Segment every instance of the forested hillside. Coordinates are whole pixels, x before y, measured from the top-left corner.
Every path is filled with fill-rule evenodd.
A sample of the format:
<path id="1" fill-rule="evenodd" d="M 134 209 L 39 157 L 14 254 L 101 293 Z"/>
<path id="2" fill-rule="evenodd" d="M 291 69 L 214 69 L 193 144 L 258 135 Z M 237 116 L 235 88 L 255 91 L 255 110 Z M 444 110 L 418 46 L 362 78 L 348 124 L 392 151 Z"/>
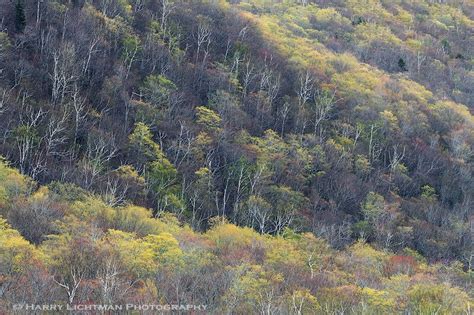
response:
<path id="1" fill-rule="evenodd" d="M 241 1 L 106 0 L 0 0 L 0 169 L 0 307 L 7 309 L 16 303 L 129 303 L 204 304 L 212 313 L 261 314 L 361 313 L 462 314 L 472 313 L 474 248 L 474 3 L 470 1 L 389 0 Z"/>

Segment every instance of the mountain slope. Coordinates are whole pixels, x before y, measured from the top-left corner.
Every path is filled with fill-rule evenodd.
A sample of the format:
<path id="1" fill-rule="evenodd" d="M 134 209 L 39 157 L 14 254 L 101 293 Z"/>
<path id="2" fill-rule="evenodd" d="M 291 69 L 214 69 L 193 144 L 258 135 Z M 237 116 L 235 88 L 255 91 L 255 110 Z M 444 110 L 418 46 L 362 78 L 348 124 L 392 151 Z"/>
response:
<path id="1" fill-rule="evenodd" d="M 392 275 L 391 262 L 406 282 L 438 284 L 436 288 L 421 287 L 414 295 L 433 294 L 433 299 L 450 299 L 450 289 L 441 285 L 441 278 L 425 279 L 442 268 L 435 263 L 445 262 L 451 269 L 447 281 L 468 291 L 472 274 L 473 175 L 474 147 L 473 91 L 474 9 L 470 1 L 438 3 L 431 1 L 312 1 L 182 2 L 145 0 L 81 1 L 0 1 L 0 152 L 20 173 L 10 170 L 4 176 L 24 179 L 0 190 L 1 216 L 9 222 L 3 224 L 5 235 L 14 235 L 19 247 L 38 252 L 38 261 L 48 276 L 64 264 L 53 246 L 75 246 L 71 235 L 79 233 L 79 241 L 97 233 L 98 239 L 85 250 L 93 251 L 113 239 L 112 253 L 151 246 L 172 248 L 169 256 L 178 256 L 195 242 L 225 266 L 233 265 L 233 275 L 258 274 L 281 290 L 281 299 L 295 285 L 314 268 L 300 261 L 289 267 L 260 261 L 272 257 L 271 248 L 280 244 L 291 252 L 304 235 L 315 234 L 314 244 L 327 242 L 332 248 L 318 271 L 331 270 L 330 284 L 300 285 L 305 299 L 317 298 L 320 308 L 330 304 L 332 313 L 339 307 L 318 292 L 319 285 L 359 297 L 349 307 L 365 307 L 363 296 L 373 293 L 374 305 L 385 295 L 396 295 L 385 282 Z M 218 229 L 226 240 L 245 234 L 243 243 L 264 242 L 261 256 L 256 249 L 248 258 L 230 243 L 223 252 L 209 250 L 208 237 Z M 347 266 L 359 248 L 374 255 L 381 273 L 376 279 L 366 279 Z M 147 270 L 146 263 L 122 261 L 144 291 L 153 276 L 167 277 L 165 271 Z M 238 294 L 227 287 L 241 284 L 225 282 L 215 295 Z M 407 301 L 419 298 L 403 296 L 399 311 L 411 309 Z M 85 279 L 98 280 L 98 270 L 88 270 Z M 343 282 L 333 280 L 340 268 L 345 273 Z M 222 309 L 223 300 L 207 302 Z M 359 291 L 366 288 L 391 292 Z M 243 259 L 232 265 L 234 255 Z"/>
<path id="2" fill-rule="evenodd" d="M 310 313 L 360 312 L 389 313 L 409 312 L 455 314 L 467 313 L 472 302 L 472 273 L 464 272 L 460 263 L 427 265 L 426 259 L 408 248 L 398 254 L 377 250 L 360 240 L 342 251 L 333 250 L 326 242 L 309 233 L 297 234 L 287 228 L 280 236 L 261 235 L 249 228 L 238 227 L 220 218 L 214 219 L 212 228 L 205 233 L 195 233 L 187 226 L 182 226 L 172 215 L 164 215 L 160 218 L 152 218 L 150 210 L 132 205 L 113 207 L 107 205 L 98 197 L 70 184 L 55 183 L 33 189 L 35 182 L 0 162 L 0 211 L 7 214 L 24 236 L 10 226 L 4 219 L 0 218 L 0 260 L 1 282 L 0 309 L 5 313 L 26 312 L 43 309 L 43 305 L 69 305 L 68 309 L 99 311 L 101 306 L 113 310 L 145 310 L 154 307 L 156 311 L 174 307 L 210 313 L 259 313 L 263 307 L 272 313 L 295 314 L 299 312 Z M 39 246 L 32 245 L 23 237 L 32 238 L 49 233 Z"/>

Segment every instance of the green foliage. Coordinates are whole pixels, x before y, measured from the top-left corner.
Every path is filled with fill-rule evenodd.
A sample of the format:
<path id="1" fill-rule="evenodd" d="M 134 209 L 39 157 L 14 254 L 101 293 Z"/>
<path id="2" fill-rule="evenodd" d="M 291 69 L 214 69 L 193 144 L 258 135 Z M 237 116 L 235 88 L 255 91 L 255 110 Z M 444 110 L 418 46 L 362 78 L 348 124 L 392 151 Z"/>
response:
<path id="1" fill-rule="evenodd" d="M 403 72 L 408 71 L 407 68 L 406 62 L 405 62 L 403 58 L 399 58 L 398 65 L 398 66 L 400 70 L 401 71 Z"/>
<path id="2" fill-rule="evenodd" d="M 131 62 L 140 48 L 140 38 L 135 35 L 126 34 L 123 39 L 122 42 L 122 58 L 127 62 Z"/>
<path id="3" fill-rule="evenodd" d="M 354 166 L 357 173 L 362 175 L 363 176 L 367 176 L 370 172 L 372 168 L 372 167 L 369 160 L 366 156 L 361 155 L 357 155 L 356 160 L 355 158 Z"/>
<path id="4" fill-rule="evenodd" d="M 59 201 L 65 201 L 71 203 L 75 201 L 84 201 L 90 196 L 90 192 L 87 191 L 81 188 L 76 185 L 69 183 L 56 182 L 49 183 L 48 188 L 50 192 L 53 196 L 53 198 Z"/>
<path id="5" fill-rule="evenodd" d="M 8 50 L 11 48 L 11 44 L 7 33 L 3 32 L 0 32 L 0 62 L 3 61 L 3 60 L 7 55 Z"/>
<path id="6" fill-rule="evenodd" d="M 197 106 L 199 107 L 196 107 L 197 124 L 201 126 L 205 131 L 211 134 L 216 134 L 220 132 L 221 130 L 221 124 L 222 120 L 221 118 L 217 113 L 210 109 L 206 107 L 202 106 Z"/>
<path id="7" fill-rule="evenodd" d="M 40 188 L 30 199 L 55 198 L 62 201 L 67 213 L 57 222 L 59 234 L 51 235 L 36 248 L 27 241 L 1 217 L 0 220 L 0 272 L 3 284 L 9 284 L 22 279 L 35 267 L 45 272 L 44 278 L 54 277 L 53 283 L 67 293 L 67 299 L 74 302 L 78 296 L 70 288 L 88 288 L 92 298 L 111 286 L 126 298 L 154 296 L 174 292 L 173 281 L 186 279 L 197 285 L 202 281 L 209 281 L 207 289 L 220 293 L 212 308 L 244 312 L 257 312 L 263 308 L 278 311 L 318 313 L 322 311 L 335 312 L 350 308 L 355 312 L 372 314 L 393 313 L 404 311 L 421 314 L 437 311 L 443 314 L 467 312 L 472 299 L 465 291 L 454 285 L 437 283 L 435 266 L 429 266 L 410 250 L 404 252 L 405 256 L 399 256 L 387 251 L 381 251 L 363 242 L 358 242 L 344 250 L 331 250 L 326 242 L 309 233 L 300 234 L 286 227 L 281 236 L 261 235 L 248 227 L 238 227 L 217 217 L 211 229 L 203 234 L 194 233 L 187 227 L 180 226 L 175 218 L 165 215 L 159 219 L 152 217 L 150 210 L 133 205 L 114 208 L 108 206 L 92 195 L 77 194 L 68 186 L 52 185 L 52 198 L 45 187 Z M 271 199 L 277 201 L 274 211 L 290 211 L 299 204 L 302 197 L 286 187 L 273 187 L 271 194 L 277 194 Z M 384 198 L 377 194 L 369 193 L 363 205 L 369 219 L 384 206 Z M 391 274 L 387 268 L 399 268 L 404 261 L 417 261 L 417 267 L 408 274 Z M 326 280 L 316 292 L 306 285 L 304 279 L 319 280 L 322 276 Z M 443 271 L 453 277 L 463 277 L 462 268 L 442 266 Z M 206 177 L 208 170 L 200 169 L 197 176 Z M 60 196 L 67 191 L 74 192 L 68 199 Z M 3 172 L 15 172 L 3 164 Z M 202 292 L 199 285 L 193 293 Z M 179 287 L 183 290 L 195 290 L 189 287 Z M 209 279 L 205 272 L 213 273 Z M 75 193 L 79 200 L 72 200 Z M 260 197 L 253 197 L 253 203 Z M 432 191 L 425 187 L 424 191 Z"/>
<path id="8" fill-rule="evenodd" d="M 436 192 L 434 188 L 428 185 L 425 185 L 421 187 L 421 196 L 427 200 L 433 201 L 431 200 L 436 200 L 437 197 Z"/>
<path id="9" fill-rule="evenodd" d="M 166 190 L 175 185 L 176 181 L 177 172 L 173 165 L 169 161 L 163 154 L 161 158 L 150 163 L 146 177 L 147 181 L 153 190 L 159 194 L 162 194 Z"/>
<path id="10" fill-rule="evenodd" d="M 166 158 L 159 145 L 153 141 L 153 136 L 150 129 L 146 124 L 140 122 L 135 125 L 134 131 L 129 135 L 129 152 L 135 163 L 139 165 L 140 169 L 146 164 L 154 163 L 153 169 L 154 167 L 158 173 L 162 170 L 170 167 L 170 162 Z"/>
<path id="11" fill-rule="evenodd" d="M 140 161 L 143 165 L 138 165 L 145 170 L 144 178 L 153 195 L 157 199 L 158 211 L 177 209 L 184 209 L 183 203 L 177 196 L 179 189 L 177 185 L 177 170 L 161 150 L 160 146 L 153 141 L 151 132 L 148 126 L 143 123 L 137 123 L 133 132 L 129 137 L 129 144 L 130 151 L 136 162 Z"/>
<path id="12" fill-rule="evenodd" d="M 383 196 L 373 192 L 369 192 L 364 203 L 361 207 L 362 207 L 362 212 L 366 221 L 373 223 L 374 222 L 383 214 L 385 206 L 385 201 L 383 197 Z"/>
<path id="13" fill-rule="evenodd" d="M 409 299 L 409 307 L 414 313 L 421 314 L 427 314 L 437 312 L 440 314 L 453 314 L 466 312 L 469 308 L 470 301 L 468 295 L 456 288 L 452 288 L 445 285 L 437 285 L 417 284 L 410 289 L 407 294 Z"/>
<path id="14" fill-rule="evenodd" d="M 208 313 L 267 314 L 468 314 L 472 306 L 472 245 L 471 220 L 473 141 L 472 4 L 468 1 L 404 1 L 373 0 L 321 1 L 267 0 L 190 2 L 109 0 L 105 1 L 3 1 L 0 6 L 7 14 L 0 33 L 0 121 L 0 150 L 20 172 L 0 161 L 0 216 L 0 261 L 0 308 L 22 303 L 99 304 L 208 304 Z"/>
<path id="15" fill-rule="evenodd" d="M 145 80 L 143 86 L 141 90 L 146 100 L 155 106 L 159 108 L 165 108 L 165 109 L 169 107 L 169 100 L 171 93 L 177 89 L 176 85 L 169 79 L 162 75 L 149 75 Z"/>

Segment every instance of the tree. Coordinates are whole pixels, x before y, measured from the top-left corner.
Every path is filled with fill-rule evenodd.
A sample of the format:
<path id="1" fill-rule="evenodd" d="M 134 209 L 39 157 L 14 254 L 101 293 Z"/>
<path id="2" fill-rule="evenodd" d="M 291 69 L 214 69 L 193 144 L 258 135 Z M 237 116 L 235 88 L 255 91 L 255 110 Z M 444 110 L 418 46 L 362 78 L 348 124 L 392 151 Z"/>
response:
<path id="1" fill-rule="evenodd" d="M 400 70 L 400 71 L 404 72 L 409 70 L 406 68 L 406 64 L 403 58 L 399 58 L 398 62 L 398 66 Z"/>
<path id="2" fill-rule="evenodd" d="M 447 314 L 451 312 L 457 313 L 468 312 L 470 302 L 468 297 L 465 292 L 458 291 L 459 289 L 440 284 L 431 284 L 428 283 L 424 284 L 417 284 L 410 288 L 407 293 L 409 300 L 409 309 L 415 312 L 424 313 L 438 312 Z"/>
<path id="3" fill-rule="evenodd" d="M 277 311 L 281 292 L 280 293 L 279 286 L 284 280 L 282 275 L 271 271 L 265 271 L 260 265 L 243 265 L 237 267 L 235 271 L 238 275 L 238 279 L 228 291 L 223 299 L 227 302 L 226 308 L 230 311 L 236 311 L 240 313 L 255 313 L 270 314 Z"/>
<path id="4" fill-rule="evenodd" d="M 13 290 L 15 285 L 19 282 L 22 275 L 33 262 L 39 257 L 38 251 L 15 230 L 11 228 L 7 221 L 0 216 L 0 273 L 2 280 L 0 283 L 0 299 L 4 298 L 9 293 Z"/>
<path id="5" fill-rule="evenodd" d="M 42 250 L 48 254 L 47 263 L 54 281 L 61 289 L 66 294 L 68 303 L 72 303 L 78 300 L 87 299 L 88 291 L 88 279 L 94 279 L 98 268 L 97 259 L 97 241 L 91 238 L 91 229 L 79 223 L 68 222 L 72 225 L 68 227 L 74 231 L 74 235 L 66 234 L 56 235 L 52 237 L 47 241 L 42 244 Z"/>
<path id="6" fill-rule="evenodd" d="M 278 234 L 282 232 L 286 227 L 292 226 L 298 228 L 302 223 L 297 215 L 299 211 L 303 211 L 307 205 L 307 198 L 301 193 L 295 191 L 288 187 L 282 186 L 280 187 L 274 187 L 272 194 L 277 192 L 278 196 L 275 196 L 277 201 L 276 211 L 277 210 L 276 220 L 274 224 L 275 226 L 275 232 Z"/>
<path id="7" fill-rule="evenodd" d="M 335 93 L 330 93 L 327 91 L 323 91 L 315 94 L 314 98 L 314 102 L 311 106 L 312 121 L 314 129 L 314 134 L 319 136 L 321 138 L 324 130 L 321 125 L 325 120 L 329 119 L 332 110 L 335 105 L 336 101 L 335 97 Z"/>
<path id="8" fill-rule="evenodd" d="M 151 132 L 148 126 L 143 123 L 137 123 L 134 130 L 129 137 L 129 153 L 139 171 L 143 173 L 148 188 L 151 192 L 158 211 L 169 210 L 173 208 L 182 212 L 184 207 L 181 198 L 178 197 L 179 189 L 177 185 L 177 171 L 171 162 L 167 158 L 158 144 L 153 141 Z"/>
<path id="9" fill-rule="evenodd" d="M 26 21 L 24 5 L 22 0 L 17 0 L 15 4 L 15 24 L 16 30 L 20 33 L 24 31 L 26 25 Z"/>
<path id="10" fill-rule="evenodd" d="M 141 121 L 135 125 L 133 132 L 128 136 L 129 144 L 129 154 L 130 158 L 138 171 L 142 172 L 145 165 L 154 161 L 159 160 L 164 158 L 163 154 L 159 145 L 153 141 L 153 136 L 149 127 L 143 123 Z"/>
<path id="11" fill-rule="evenodd" d="M 363 220 L 356 223 L 353 228 L 354 232 L 358 234 L 358 237 L 365 238 L 369 238 L 373 237 L 375 233 L 380 233 L 382 223 L 382 218 L 385 212 L 385 200 L 382 196 L 378 194 L 373 192 L 369 192 L 366 197 L 364 202 L 361 205 L 361 209 L 363 216 Z"/>
<path id="12" fill-rule="evenodd" d="M 128 201 L 132 201 L 136 204 L 142 204 L 145 200 L 145 180 L 143 176 L 140 176 L 133 166 L 129 165 L 122 165 L 109 173 L 106 186 L 102 193 L 106 201 L 111 206 L 123 205 Z"/>
<path id="13" fill-rule="evenodd" d="M 369 192 L 366 197 L 366 199 L 363 205 L 362 206 L 362 212 L 364 216 L 364 219 L 372 223 L 375 223 L 382 213 L 383 213 L 385 204 L 385 200 L 384 200 L 383 196 L 373 192 Z"/>
<path id="14" fill-rule="evenodd" d="M 172 110 L 171 101 L 171 95 L 177 88 L 175 84 L 169 79 L 162 75 L 157 76 L 155 75 L 149 75 L 145 80 L 142 92 L 146 100 L 151 103 L 155 106 L 161 109 L 166 110 Z"/>
<path id="15" fill-rule="evenodd" d="M 182 213 L 185 207 L 180 197 L 178 197 L 179 193 L 179 188 L 177 178 L 177 171 L 168 159 L 163 155 L 161 159 L 157 159 L 149 164 L 145 177 L 148 185 L 156 199 L 158 213 L 166 210 L 174 212 Z"/>
<path id="16" fill-rule="evenodd" d="M 165 37 L 167 35 L 168 27 L 168 17 L 170 14 L 174 9 L 176 4 L 172 1 L 168 0 L 161 0 L 160 2 L 161 6 L 160 27 L 162 33 Z"/>
<path id="17" fill-rule="evenodd" d="M 297 289 L 291 293 L 288 297 L 288 308 L 290 313 L 293 314 L 300 315 L 309 313 L 314 314 L 321 311 L 321 307 L 318 302 L 316 298 L 311 294 L 309 290 L 305 289 Z"/>
<path id="18" fill-rule="evenodd" d="M 167 270 L 177 268 L 183 263 L 183 253 L 181 249 L 177 240 L 169 233 L 165 232 L 156 235 L 149 235 L 143 238 L 144 241 L 150 248 L 153 253 L 153 259 L 157 265 L 160 270 Z"/>
<path id="19" fill-rule="evenodd" d="M 8 163 L 0 155 L 0 209 L 4 208 L 8 206 L 17 198 L 26 196 L 33 184 L 34 184 L 32 180 L 26 176 L 21 175 L 19 171 L 8 166 Z"/>
<path id="20" fill-rule="evenodd" d="M 196 107 L 197 124 L 201 126 L 206 132 L 213 135 L 218 133 L 222 130 L 221 125 L 222 118 L 216 113 L 212 110 L 208 108 L 203 106 L 198 106 L 200 107 Z"/>
<path id="21" fill-rule="evenodd" d="M 157 269 L 157 265 L 153 255 L 155 255 L 150 243 L 140 238 L 137 238 L 135 234 L 125 232 L 118 230 L 109 230 L 104 240 L 111 248 L 119 260 L 117 261 L 130 278 L 129 286 L 132 287 L 136 283 L 152 276 Z"/>
<path id="22" fill-rule="evenodd" d="M 388 313 L 393 312 L 396 306 L 396 303 L 394 299 L 390 297 L 389 293 L 385 291 L 377 290 L 370 288 L 363 288 L 362 293 L 364 301 L 362 307 L 368 312 L 382 312 L 382 313 L 386 312 Z"/>
<path id="23" fill-rule="evenodd" d="M 12 208 L 9 212 L 7 217 L 9 221 L 26 239 L 34 244 L 38 244 L 47 238 L 47 236 L 54 233 L 56 229 L 54 222 L 62 218 L 63 214 L 61 207 L 53 202 L 46 187 L 42 187 L 26 200 L 13 203 Z M 35 222 L 35 224 L 31 224 L 31 222 Z"/>
<path id="24" fill-rule="evenodd" d="M 127 79 L 130 73 L 133 64 L 136 60 L 137 59 L 137 55 L 140 49 L 140 38 L 135 35 L 126 34 L 122 42 L 122 55 L 123 61 L 125 65 L 126 70 L 125 79 Z"/>
<path id="25" fill-rule="evenodd" d="M 246 218 L 248 225 L 256 228 L 262 234 L 269 230 L 269 226 L 271 222 L 272 212 L 272 207 L 267 201 L 260 197 L 253 195 L 249 197 L 246 205 L 248 209 L 246 215 L 249 218 Z"/>
<path id="26" fill-rule="evenodd" d="M 211 171 L 206 167 L 200 167 L 194 174 L 195 178 L 190 187 L 191 191 L 188 195 L 190 212 L 191 225 L 198 229 L 205 227 L 207 220 L 219 213 L 216 213 L 216 205 L 215 203 L 216 189 L 213 177 Z"/>

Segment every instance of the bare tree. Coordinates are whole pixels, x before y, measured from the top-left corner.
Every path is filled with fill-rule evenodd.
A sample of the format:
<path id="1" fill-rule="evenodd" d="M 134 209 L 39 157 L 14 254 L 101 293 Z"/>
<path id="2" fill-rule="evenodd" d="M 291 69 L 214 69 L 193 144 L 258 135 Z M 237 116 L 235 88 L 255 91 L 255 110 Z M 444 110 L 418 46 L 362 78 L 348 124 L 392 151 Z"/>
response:
<path id="1" fill-rule="evenodd" d="M 176 140 L 175 140 L 170 148 L 170 150 L 174 152 L 173 164 L 177 168 L 186 160 L 189 155 L 191 151 L 192 145 L 194 141 L 194 137 L 192 136 L 190 131 L 183 121 L 179 121 L 180 127 L 180 131 L 178 136 Z"/>
<path id="2" fill-rule="evenodd" d="M 271 215 L 272 217 L 271 209 L 271 205 L 262 198 L 258 196 L 251 196 L 247 202 L 248 212 L 250 222 L 248 222 L 250 226 L 256 227 L 261 234 L 266 233 L 267 229 L 271 223 Z"/>
<path id="3" fill-rule="evenodd" d="M 160 27 L 163 34 L 166 34 L 167 32 L 168 21 L 168 17 L 171 13 L 175 7 L 175 3 L 173 1 L 169 0 L 160 0 L 161 10 L 160 23 Z"/>
<path id="4" fill-rule="evenodd" d="M 72 304 L 74 301 L 78 289 L 85 276 L 85 271 L 72 265 L 73 266 L 68 266 L 69 270 L 69 274 L 67 277 L 63 277 L 57 281 L 53 276 L 53 281 L 66 291 L 68 298 L 68 302 Z"/>
<path id="5" fill-rule="evenodd" d="M 67 136 L 64 134 L 67 129 L 67 121 L 69 117 L 69 113 L 67 111 L 63 111 L 62 115 L 59 117 L 51 117 L 48 123 L 47 133 L 45 137 L 46 155 L 55 156 L 60 156 L 64 154 L 57 148 L 67 142 Z"/>
<path id="6" fill-rule="evenodd" d="M 374 124 L 370 124 L 369 143 L 368 151 L 369 155 L 369 159 L 370 163 L 373 163 L 374 161 L 378 161 L 383 150 L 382 146 L 379 144 L 376 138 L 376 134 L 380 128 Z"/>
<path id="7" fill-rule="evenodd" d="M 83 62 L 82 69 L 82 75 L 86 75 L 89 69 L 90 63 L 93 55 L 99 52 L 100 51 L 96 48 L 100 40 L 100 36 L 95 36 L 90 40 L 87 51 L 87 56 Z"/>
<path id="8" fill-rule="evenodd" d="M 86 153 L 81 162 L 83 172 L 84 180 L 84 187 L 90 188 L 94 184 L 95 180 L 100 173 L 105 169 L 106 163 L 110 161 L 116 154 L 118 150 L 115 143 L 114 137 L 106 139 L 102 137 L 98 137 L 97 139 L 93 139 L 89 137 Z"/>
<path id="9" fill-rule="evenodd" d="M 314 81 L 309 71 L 304 72 L 306 73 L 300 75 L 299 80 L 299 84 L 297 92 L 298 103 L 297 116 L 297 121 L 296 125 L 300 130 L 300 134 L 303 134 L 307 124 L 307 117 L 305 108 L 307 103 L 311 98 L 313 94 Z"/>
<path id="10" fill-rule="evenodd" d="M 142 11 L 146 2 L 146 0 L 133 0 L 131 1 L 132 5 L 132 8 L 134 13 L 136 13 Z"/>
<path id="11" fill-rule="evenodd" d="M 198 25 L 197 35 L 196 42 L 197 47 L 196 54 L 196 65 L 199 61 L 200 56 L 202 50 L 203 54 L 203 55 L 201 63 L 204 66 L 209 53 L 209 49 L 211 42 L 211 30 L 207 23 L 205 22 L 200 22 Z"/>
<path id="12" fill-rule="evenodd" d="M 75 83 L 74 88 L 74 90 L 71 99 L 70 104 L 74 118 L 74 144 L 77 144 L 76 143 L 81 126 L 85 120 L 87 114 L 86 109 L 85 102 L 85 98 L 82 98 L 79 93 L 79 89 L 77 85 Z"/>
<path id="13" fill-rule="evenodd" d="M 77 79 L 75 66 L 76 55 L 75 48 L 73 44 L 69 43 L 63 43 L 60 48 L 53 52 L 53 67 L 52 72 L 50 75 L 52 81 L 52 85 L 51 98 L 53 104 L 62 104 L 65 96 L 69 91 L 71 84 Z"/>
<path id="14" fill-rule="evenodd" d="M 129 188 L 127 184 L 123 185 L 120 184 L 119 179 L 113 178 L 108 177 L 105 186 L 105 190 L 102 194 L 103 198 L 107 205 L 114 207 L 119 206 L 125 204 L 126 200 L 127 192 Z"/>
<path id="15" fill-rule="evenodd" d="M 255 72 L 255 68 L 253 64 L 252 65 L 249 59 L 245 64 L 245 68 L 242 80 L 242 96 L 245 98 L 247 96 L 249 89 L 250 85 L 255 78 L 256 76 Z"/>
<path id="16" fill-rule="evenodd" d="M 401 153 L 397 145 L 394 145 L 393 148 L 393 152 L 390 156 L 390 162 L 389 166 L 391 173 L 395 172 L 398 167 L 403 159 L 405 155 L 405 147 L 403 147 L 403 151 Z"/>
<path id="17" fill-rule="evenodd" d="M 283 105 L 279 108 L 278 113 L 281 118 L 281 125 L 280 132 L 280 136 L 283 137 L 285 132 L 285 126 L 287 122 L 288 116 L 290 112 L 290 103 L 287 101 L 285 101 Z"/>
<path id="18" fill-rule="evenodd" d="M 104 262 L 98 270 L 98 278 L 100 285 L 102 293 L 102 299 L 103 303 L 110 304 L 114 302 L 114 294 L 117 289 L 120 279 L 119 277 L 120 273 L 118 263 L 114 256 L 110 255 L 110 256 L 106 258 Z"/>
<path id="19" fill-rule="evenodd" d="M 139 38 L 135 36 L 134 36 L 129 45 L 125 45 L 124 57 L 125 69 L 126 67 L 125 79 L 127 79 L 130 73 L 132 65 L 136 60 L 139 48 Z"/>
<path id="20" fill-rule="evenodd" d="M 323 129 L 321 123 L 329 118 L 330 114 L 333 109 L 336 102 L 335 95 L 335 91 L 331 94 L 327 92 L 323 91 L 317 91 L 314 96 L 314 101 L 313 105 L 311 109 L 312 113 L 312 121 L 314 129 L 314 134 L 322 138 Z"/>
<path id="21" fill-rule="evenodd" d="M 16 128 L 15 133 L 16 144 L 18 151 L 18 160 L 20 171 L 23 173 L 28 173 L 28 165 L 31 165 L 32 157 L 34 148 L 38 145 L 38 137 L 36 128 L 41 122 L 46 113 L 42 108 L 36 109 L 28 102 L 29 96 L 27 92 L 23 92 L 21 98 L 21 106 L 22 110 L 19 112 L 20 116 L 19 119 L 20 123 L 19 127 Z"/>

